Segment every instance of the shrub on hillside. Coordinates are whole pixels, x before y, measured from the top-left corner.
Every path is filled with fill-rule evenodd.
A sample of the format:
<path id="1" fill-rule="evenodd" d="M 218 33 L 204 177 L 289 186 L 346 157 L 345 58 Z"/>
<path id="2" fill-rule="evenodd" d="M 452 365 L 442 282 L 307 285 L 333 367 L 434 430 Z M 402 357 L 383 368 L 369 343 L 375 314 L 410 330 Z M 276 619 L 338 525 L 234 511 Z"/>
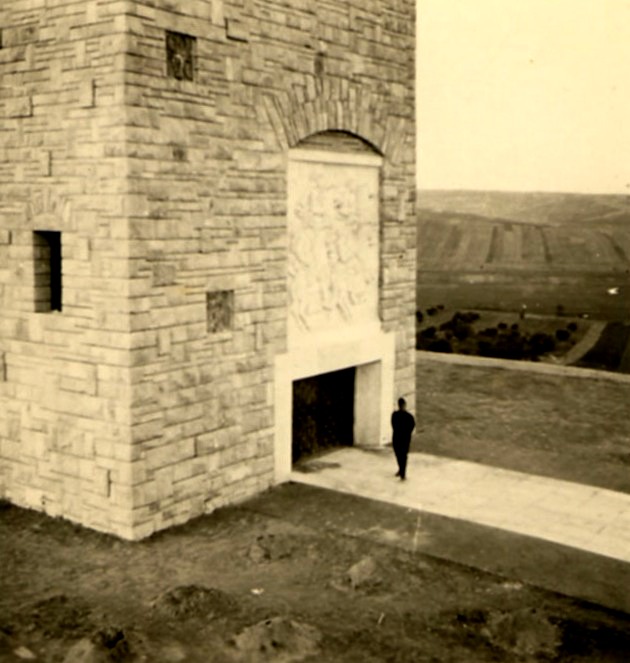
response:
<path id="1" fill-rule="evenodd" d="M 462 323 L 469 324 L 479 319 L 479 314 L 472 312 L 462 312 L 458 311 L 454 313 L 451 319 L 454 324 Z"/>
<path id="2" fill-rule="evenodd" d="M 478 335 L 482 337 L 486 337 L 491 338 L 496 337 L 498 334 L 498 329 L 493 327 L 491 327 L 480 331 Z"/>
<path id="3" fill-rule="evenodd" d="M 469 325 L 463 324 L 458 324 L 453 330 L 453 334 L 458 341 L 463 341 L 470 337 L 472 333 L 472 329 Z"/>
<path id="4" fill-rule="evenodd" d="M 525 350 L 522 343 L 515 342 L 500 343 L 495 346 L 495 352 L 494 356 L 502 359 L 519 360 L 523 359 Z"/>
<path id="5" fill-rule="evenodd" d="M 538 361 L 541 356 L 554 352 L 557 343 L 571 342 L 571 333 L 577 330 L 577 324 L 573 321 L 564 328 L 559 328 L 553 333 L 537 332 L 531 335 L 521 329 L 517 322 L 512 323 L 500 322 L 494 327 L 488 327 L 477 332 L 472 324 L 481 318 L 478 313 L 465 311 L 456 311 L 450 319 L 442 323 L 423 330 L 416 335 L 416 345 L 418 349 L 436 352 L 466 354 L 505 359 Z M 434 306 L 427 310 L 427 315 L 435 315 L 440 307 Z"/>
<path id="6" fill-rule="evenodd" d="M 452 318 L 440 324 L 439 329 L 448 341 L 454 337 L 460 342 L 462 342 L 471 336 L 473 332 L 473 330 L 468 321 L 472 321 L 477 314 L 472 314 L 457 312 L 452 317 Z M 456 351 L 462 351 L 462 348 L 458 347 Z"/>
<path id="7" fill-rule="evenodd" d="M 479 340 L 477 348 L 477 355 L 484 357 L 493 357 L 493 345 L 490 341 L 486 340 Z"/>
<path id="8" fill-rule="evenodd" d="M 427 350 L 428 347 L 435 338 L 437 331 L 435 327 L 430 327 L 421 331 L 416 334 L 416 349 L 421 350 Z"/>
<path id="9" fill-rule="evenodd" d="M 448 340 L 442 338 L 433 341 L 428 345 L 427 350 L 434 352 L 448 353 L 452 353 L 453 351 L 451 344 Z"/>
<path id="10" fill-rule="evenodd" d="M 517 332 L 513 332 L 508 335 L 505 334 L 487 338 L 479 341 L 478 346 L 478 351 L 481 356 L 516 360 L 523 359 L 527 352 L 527 339 Z"/>
<path id="11" fill-rule="evenodd" d="M 416 320 L 418 323 L 422 323 L 424 319 L 424 313 L 423 315 L 422 311 L 419 310 L 417 311 L 416 312 Z"/>
<path id="12" fill-rule="evenodd" d="M 547 333 L 537 332 L 529 339 L 529 354 L 532 358 L 536 358 L 546 353 L 551 352 L 555 349 L 555 342 L 553 337 Z"/>
<path id="13" fill-rule="evenodd" d="M 555 336 L 557 341 L 562 342 L 566 341 L 570 338 L 571 332 L 567 329 L 557 329 L 555 333 Z"/>

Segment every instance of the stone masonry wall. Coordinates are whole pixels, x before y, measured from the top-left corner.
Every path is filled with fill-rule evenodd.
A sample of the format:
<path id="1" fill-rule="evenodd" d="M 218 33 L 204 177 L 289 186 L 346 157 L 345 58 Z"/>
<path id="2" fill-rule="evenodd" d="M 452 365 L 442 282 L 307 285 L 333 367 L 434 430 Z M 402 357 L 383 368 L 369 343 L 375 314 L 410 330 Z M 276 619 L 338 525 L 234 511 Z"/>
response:
<path id="1" fill-rule="evenodd" d="M 414 4 L 413 0 L 241 1 L 135 0 L 128 18 L 130 41 L 125 65 L 128 112 L 127 151 L 131 189 L 130 224 L 132 361 L 133 535 L 139 537 L 267 488 L 273 481 L 273 356 L 286 351 L 287 286 L 286 183 L 287 150 L 318 131 L 337 130 L 359 135 L 384 156 L 381 192 L 381 315 L 384 331 L 397 331 L 396 392 L 414 398 L 413 316 L 415 309 L 414 131 Z"/>
<path id="2" fill-rule="evenodd" d="M 358 135 L 382 155 L 380 313 L 384 331 L 397 333 L 396 392 L 414 400 L 415 227 L 414 205 L 414 0 L 389 0 L 1 0 L 0 7 L 0 385 L 0 497 L 130 538 L 138 538 L 261 491 L 273 483 L 274 441 L 273 362 L 287 344 L 287 151 L 315 133 L 336 130 Z M 45 254 L 34 231 L 61 231 L 63 310 L 40 312 Z"/>
<path id="3" fill-rule="evenodd" d="M 130 416 L 129 328 L 126 187 L 123 81 L 125 45 L 124 3 L 107 0 L 2 0 L 0 7 L 1 46 L 0 51 L 0 497 L 56 515 L 60 514 L 98 529 L 130 535 L 128 456 Z M 34 239 L 33 231 L 61 231 L 62 261 L 62 311 L 36 312 L 38 290 L 35 268 L 43 259 Z"/>

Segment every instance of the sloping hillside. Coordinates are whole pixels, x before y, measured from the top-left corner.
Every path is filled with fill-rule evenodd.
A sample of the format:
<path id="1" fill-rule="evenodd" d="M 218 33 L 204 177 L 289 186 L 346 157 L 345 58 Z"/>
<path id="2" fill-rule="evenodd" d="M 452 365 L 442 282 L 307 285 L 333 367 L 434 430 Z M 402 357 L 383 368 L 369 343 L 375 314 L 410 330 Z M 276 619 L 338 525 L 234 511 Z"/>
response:
<path id="1" fill-rule="evenodd" d="M 624 272 L 630 268 L 630 196 L 611 196 L 564 194 L 454 191 L 420 191 L 419 196 L 419 233 L 418 250 L 419 266 L 423 269 L 445 269 L 486 270 L 517 269 L 555 271 Z"/>
<path id="2" fill-rule="evenodd" d="M 440 303 L 449 305 L 517 310 L 524 303 L 535 311 L 552 312 L 561 307 L 569 313 L 586 313 L 615 319 L 627 317 L 630 303 L 630 197 L 537 193 L 454 192 L 420 191 L 419 196 L 418 231 L 418 303 L 429 305 Z"/>
<path id="3" fill-rule="evenodd" d="M 419 205 L 421 209 L 439 212 L 454 212 L 477 215 L 486 218 L 496 217 L 529 224 L 558 224 L 611 221 L 616 222 L 622 221 L 630 222 L 630 196 L 536 192 L 455 191 L 433 190 L 420 190 L 418 194 Z"/>
<path id="4" fill-rule="evenodd" d="M 437 212 L 420 208 L 419 216 L 418 259 L 420 269 L 438 269 L 489 270 L 520 269 L 552 272 L 556 271 L 625 272 L 630 266 L 630 217 L 626 225 L 601 222 L 584 222 L 574 224 L 532 224 L 506 219 L 453 212 Z"/>

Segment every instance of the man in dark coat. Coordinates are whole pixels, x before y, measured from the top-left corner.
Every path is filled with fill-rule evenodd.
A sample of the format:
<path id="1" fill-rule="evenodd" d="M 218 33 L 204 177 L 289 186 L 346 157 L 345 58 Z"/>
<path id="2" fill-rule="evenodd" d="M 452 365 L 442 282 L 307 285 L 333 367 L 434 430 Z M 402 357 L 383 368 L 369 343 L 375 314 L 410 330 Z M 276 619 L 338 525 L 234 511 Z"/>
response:
<path id="1" fill-rule="evenodd" d="M 407 457 L 410 445 L 412 431 L 415 429 L 415 419 L 406 409 L 406 403 L 405 399 L 401 397 L 398 401 L 398 410 L 393 412 L 391 419 L 391 423 L 393 431 L 393 447 L 399 470 L 396 475 L 402 480 L 405 480 L 406 476 Z"/>

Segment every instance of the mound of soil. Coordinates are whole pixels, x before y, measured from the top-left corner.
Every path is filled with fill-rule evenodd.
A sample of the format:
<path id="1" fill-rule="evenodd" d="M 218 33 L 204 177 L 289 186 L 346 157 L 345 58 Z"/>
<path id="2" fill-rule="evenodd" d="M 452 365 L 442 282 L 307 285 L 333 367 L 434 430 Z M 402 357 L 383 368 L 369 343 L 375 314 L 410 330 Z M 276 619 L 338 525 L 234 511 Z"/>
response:
<path id="1" fill-rule="evenodd" d="M 169 590 L 154 600 L 153 607 L 167 617 L 178 619 L 200 618 L 206 620 L 212 620 L 232 615 L 238 611 L 238 602 L 227 593 L 215 588 L 208 588 L 195 585 L 186 585 Z"/>
<path id="2" fill-rule="evenodd" d="M 336 590 L 343 592 L 360 592 L 364 594 L 374 594 L 383 589 L 384 579 L 373 557 L 368 556 L 361 559 L 355 563 L 344 572 L 340 574 L 330 582 L 330 586 Z"/>
<path id="3" fill-rule="evenodd" d="M 23 607 L 6 621 L 6 626 L 0 628 L 0 661 L 33 660 L 42 660 L 41 653 L 45 652 L 49 656 L 43 660 L 67 663 L 120 663 L 133 659 L 134 653 L 124 630 L 99 613 L 94 611 L 91 606 L 80 598 L 63 594 L 57 594 Z M 28 640 L 28 646 L 22 644 Z"/>
<path id="4" fill-rule="evenodd" d="M 92 632 L 96 627 L 92 617 L 90 606 L 81 600 L 62 594 L 58 594 L 30 605 L 20 611 L 13 621 L 18 629 L 41 633 L 43 637 L 53 639 L 79 636 Z"/>
<path id="5" fill-rule="evenodd" d="M 293 555 L 297 548 L 297 544 L 294 537 L 286 535 L 277 535 L 270 533 L 265 533 L 257 537 L 255 542 L 249 548 L 247 554 L 250 560 L 256 563 L 260 563 L 266 561 L 276 561 L 289 558 Z"/>
<path id="6" fill-rule="evenodd" d="M 471 639 L 477 638 L 493 649 L 503 653 L 506 660 L 557 660 L 557 655 L 562 643 L 562 630 L 543 612 L 529 607 L 512 611 L 490 610 L 473 610 L 466 612 L 459 612 L 450 620 L 452 628 L 464 630 Z"/>
<path id="7" fill-rule="evenodd" d="M 237 660 L 249 663 L 289 663 L 301 661 L 313 655 L 317 654 L 322 635 L 315 627 L 282 617 L 274 617 L 260 622 L 245 629 L 234 638 L 234 644 L 238 653 Z"/>
<path id="8" fill-rule="evenodd" d="M 63 663 L 122 663 L 129 660 L 134 660 L 134 655 L 123 630 L 116 627 L 109 627 L 102 630 L 98 630 L 89 637 L 80 639 L 66 653 Z"/>

